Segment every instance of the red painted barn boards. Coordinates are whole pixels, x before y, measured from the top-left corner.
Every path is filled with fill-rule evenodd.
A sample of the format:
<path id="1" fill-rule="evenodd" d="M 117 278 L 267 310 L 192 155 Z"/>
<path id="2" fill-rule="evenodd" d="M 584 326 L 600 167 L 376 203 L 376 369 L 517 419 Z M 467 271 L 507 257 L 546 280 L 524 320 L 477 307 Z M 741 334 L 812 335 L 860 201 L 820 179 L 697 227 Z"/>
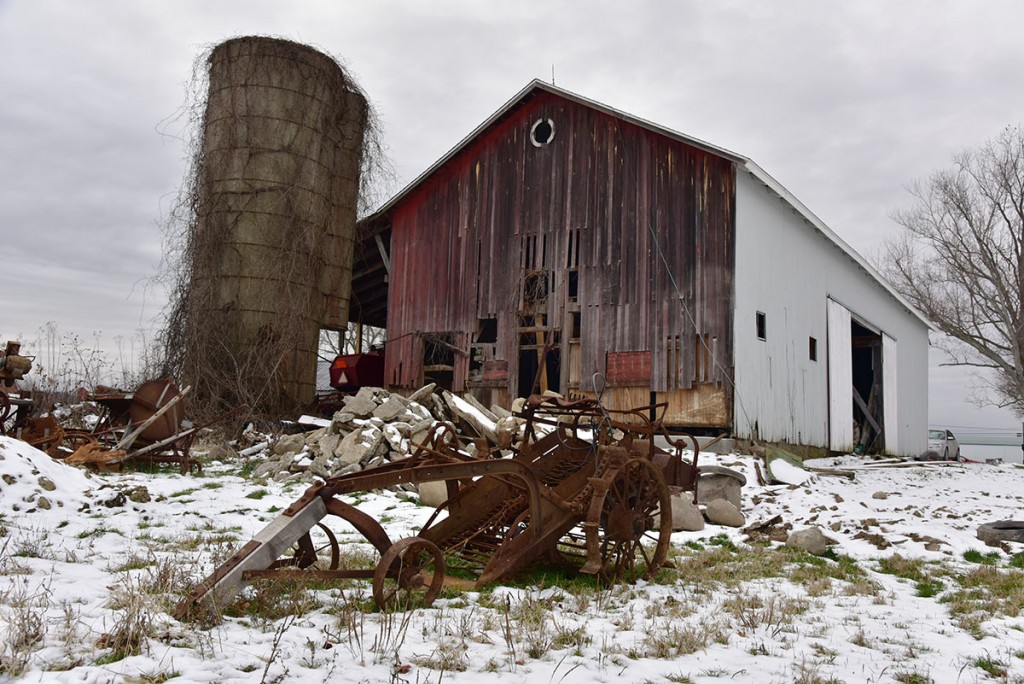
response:
<path id="1" fill-rule="evenodd" d="M 393 389 L 412 389 L 432 379 L 457 391 L 473 391 L 482 401 L 506 404 L 538 387 L 567 393 L 602 390 L 604 403 L 622 408 L 649 403 L 652 397 L 669 402 L 667 419 L 677 425 L 727 427 L 731 426 L 732 314 L 734 254 L 735 160 L 718 150 L 663 131 L 536 81 L 385 207 L 373 220 L 390 219 L 391 235 L 385 378 Z"/>

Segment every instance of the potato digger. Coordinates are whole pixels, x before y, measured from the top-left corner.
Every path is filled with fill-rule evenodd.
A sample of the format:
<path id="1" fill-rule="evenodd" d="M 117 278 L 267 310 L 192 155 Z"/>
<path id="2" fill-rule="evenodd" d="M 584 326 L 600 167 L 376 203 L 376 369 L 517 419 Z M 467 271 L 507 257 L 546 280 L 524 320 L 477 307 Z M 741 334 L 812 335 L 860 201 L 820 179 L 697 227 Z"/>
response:
<path id="1" fill-rule="evenodd" d="M 447 567 L 458 573 L 448 581 L 479 586 L 506 579 L 540 562 L 553 562 L 612 581 L 631 581 L 653 575 L 666 561 L 671 531 L 671 492 L 696 490 L 698 445 L 691 436 L 693 458 L 684 458 L 685 439 L 671 439 L 656 415 L 664 412 L 664 403 L 629 411 L 608 411 L 596 399 L 575 400 L 533 395 L 517 415 L 524 420 L 523 434 L 516 446 L 493 447 L 484 439 L 475 440 L 476 455 L 467 454 L 451 423 L 439 423 L 409 458 L 329 479 L 310 488 L 179 603 L 176 613 L 182 619 L 199 607 L 224 605 L 248 582 L 257 579 L 364 579 L 372 581 L 372 597 L 382 610 L 431 605 L 445 584 Z M 447 497 L 415 536 L 393 541 L 379 521 L 338 497 L 410 483 L 446 482 Z M 342 567 L 339 543 L 330 523 L 335 518 L 349 524 L 375 548 L 380 558 L 371 568 Z M 668 450 L 654 446 L 657 435 L 664 435 Z"/>

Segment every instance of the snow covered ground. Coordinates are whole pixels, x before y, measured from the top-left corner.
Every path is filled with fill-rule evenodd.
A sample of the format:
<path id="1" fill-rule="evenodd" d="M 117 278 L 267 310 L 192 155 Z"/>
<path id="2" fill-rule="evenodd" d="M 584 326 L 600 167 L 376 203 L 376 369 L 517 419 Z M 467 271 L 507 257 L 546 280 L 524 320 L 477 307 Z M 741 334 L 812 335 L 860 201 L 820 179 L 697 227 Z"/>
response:
<path id="1" fill-rule="evenodd" d="M 94 475 L 55 463 L 23 443 L 0 436 L 0 679 L 35 682 L 379 682 L 883 682 L 1024 682 L 1024 557 L 1022 548 L 989 549 L 974 537 L 978 523 L 1024 518 L 1024 469 L 1013 465 L 947 464 L 898 468 L 846 456 L 809 465 L 854 470 L 855 479 L 817 474 L 802 485 L 758 485 L 753 456 L 702 457 L 745 472 L 743 512 L 749 525 L 777 520 L 760 531 L 764 537 L 784 538 L 787 523 L 794 530 L 817 524 L 835 543 L 828 558 L 816 558 L 786 548 L 778 541 L 747 542 L 742 530 L 715 526 L 673 535 L 672 564 L 652 581 L 603 589 L 553 577 L 476 592 L 446 591 L 431 609 L 386 615 L 368 608 L 368 588 L 248 591 L 232 615 L 209 629 L 176 622 L 168 613 L 188 583 L 200 579 L 300 495 L 305 486 L 245 479 L 240 463 L 209 463 L 202 477 L 168 472 Z M 413 534 L 432 512 L 409 496 L 389 492 L 345 498 L 384 523 L 392 539 Z M 365 548 L 353 530 L 337 529 L 346 553 Z"/>

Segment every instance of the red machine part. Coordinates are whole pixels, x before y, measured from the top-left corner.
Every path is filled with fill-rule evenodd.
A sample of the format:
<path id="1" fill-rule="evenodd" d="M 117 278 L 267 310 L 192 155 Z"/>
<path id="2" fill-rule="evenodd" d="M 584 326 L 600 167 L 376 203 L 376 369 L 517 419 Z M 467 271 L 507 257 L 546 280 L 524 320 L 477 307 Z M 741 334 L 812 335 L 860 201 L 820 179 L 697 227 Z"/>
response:
<path id="1" fill-rule="evenodd" d="M 384 380 L 384 356 L 382 352 L 372 351 L 367 353 L 359 354 L 340 355 L 336 357 L 330 368 L 330 383 L 333 388 L 341 392 L 355 391 L 362 387 L 382 387 Z"/>

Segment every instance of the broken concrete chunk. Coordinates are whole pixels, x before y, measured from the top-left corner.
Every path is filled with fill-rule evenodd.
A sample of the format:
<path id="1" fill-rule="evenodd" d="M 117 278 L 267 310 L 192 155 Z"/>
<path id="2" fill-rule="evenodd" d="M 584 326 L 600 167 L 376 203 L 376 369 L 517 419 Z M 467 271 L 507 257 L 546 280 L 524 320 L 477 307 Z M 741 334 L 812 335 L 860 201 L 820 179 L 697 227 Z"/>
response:
<path id="1" fill-rule="evenodd" d="M 418 488 L 420 499 L 422 505 L 436 508 L 445 502 L 448 497 L 446 481 L 432 481 L 419 483 Z"/>
<path id="2" fill-rule="evenodd" d="M 311 475 L 325 479 L 329 477 L 330 471 L 328 456 L 322 453 L 313 459 L 306 471 Z"/>
<path id="3" fill-rule="evenodd" d="M 265 461 L 254 468 L 252 475 L 253 478 L 261 478 L 275 475 L 281 468 L 281 464 L 280 460 L 275 458 Z"/>
<path id="4" fill-rule="evenodd" d="M 364 418 L 370 416 L 379 405 L 375 400 L 373 394 L 364 387 L 354 396 L 346 397 L 344 401 L 344 411 L 352 414 L 356 417 L 360 417 Z"/>
<path id="5" fill-rule="evenodd" d="M 488 418 L 489 411 L 479 409 L 479 402 L 470 402 L 445 390 L 442 396 L 453 414 L 470 425 L 481 437 L 487 438 L 493 445 L 498 442 L 495 421 L 492 416 Z"/>
<path id="6" fill-rule="evenodd" d="M 383 437 L 383 432 L 374 426 L 370 425 L 359 429 L 355 430 L 344 437 L 334 453 L 341 465 L 357 464 L 372 457 Z"/>
<path id="7" fill-rule="evenodd" d="M 801 549 L 815 556 L 821 556 L 828 552 L 828 541 L 820 528 L 815 526 L 801 530 L 795 531 L 791 533 L 786 541 L 786 545 L 792 547 Z"/>
<path id="8" fill-rule="evenodd" d="M 745 518 L 736 506 L 729 502 L 723 499 L 716 499 L 707 504 L 706 514 L 709 521 L 716 524 L 732 527 L 742 527 L 745 523 Z"/>
<path id="9" fill-rule="evenodd" d="M 320 439 L 318 444 L 320 454 L 333 457 L 334 454 L 343 438 L 341 434 L 324 434 Z"/>
<path id="10" fill-rule="evenodd" d="M 699 531 L 704 529 L 705 522 L 699 508 L 694 502 L 692 492 L 680 492 L 671 495 L 672 531 Z"/>
<path id="11" fill-rule="evenodd" d="M 342 410 L 335 413 L 331 420 L 330 427 L 327 429 L 332 433 L 346 432 L 350 429 L 349 424 L 355 419 L 355 415 L 353 413 Z"/>
<path id="12" fill-rule="evenodd" d="M 383 432 L 385 439 L 393 451 L 400 453 L 398 454 L 408 453 L 408 443 L 403 432 L 402 426 L 405 428 L 406 434 L 411 426 L 403 423 L 385 425 Z"/>
<path id="13" fill-rule="evenodd" d="M 298 453 L 305 445 L 305 436 L 302 432 L 298 434 L 282 435 L 272 448 L 272 453 L 276 455 L 282 455 Z"/>
<path id="14" fill-rule="evenodd" d="M 331 477 L 338 477 L 350 474 L 355 472 L 359 472 L 362 468 L 359 463 L 353 463 L 331 473 Z"/>
<path id="15" fill-rule="evenodd" d="M 716 499 L 724 499 L 730 502 L 738 509 L 742 507 L 741 496 L 741 489 L 746 483 L 746 478 L 742 473 L 722 466 L 714 465 L 703 465 L 698 467 L 699 474 L 698 495 L 698 503 L 706 504 Z"/>
<path id="16" fill-rule="evenodd" d="M 489 409 L 485 407 L 474 397 L 470 393 L 466 393 L 458 397 L 472 406 L 492 423 L 497 421 L 498 417 Z"/>
<path id="17" fill-rule="evenodd" d="M 434 391 L 436 387 L 436 383 L 430 383 L 412 393 L 407 398 L 410 402 L 422 404 L 426 398 L 430 396 Z"/>
<path id="18" fill-rule="evenodd" d="M 310 446 L 319 442 L 321 438 L 327 434 L 327 428 L 320 428 L 318 429 L 304 433 L 304 445 Z"/>
<path id="19" fill-rule="evenodd" d="M 406 412 L 407 404 L 396 395 L 392 395 L 384 403 L 377 407 L 372 411 L 372 415 L 386 422 L 394 419 L 400 415 Z"/>

